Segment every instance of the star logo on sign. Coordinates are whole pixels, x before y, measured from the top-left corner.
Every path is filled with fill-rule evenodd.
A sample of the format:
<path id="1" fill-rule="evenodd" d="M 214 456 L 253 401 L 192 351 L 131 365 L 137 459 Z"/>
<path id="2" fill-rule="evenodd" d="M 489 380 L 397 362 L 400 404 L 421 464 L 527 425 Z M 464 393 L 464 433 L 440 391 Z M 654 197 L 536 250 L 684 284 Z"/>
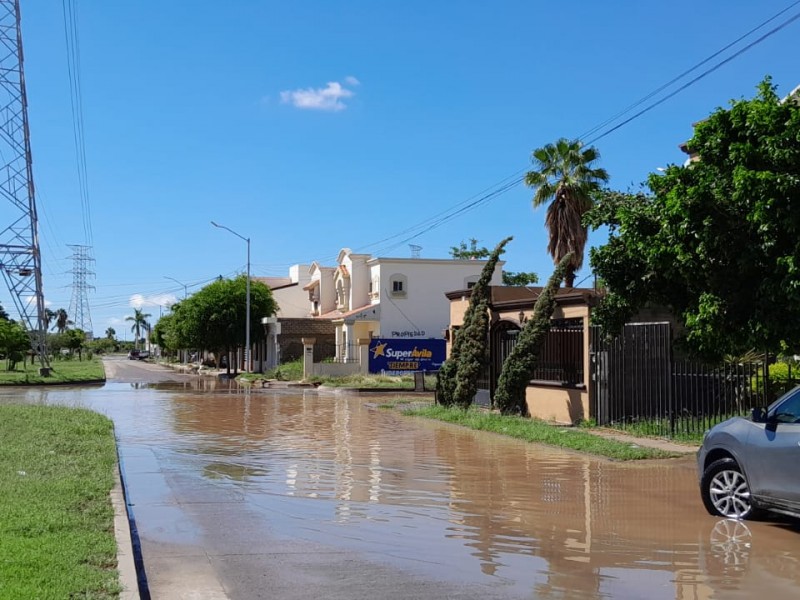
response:
<path id="1" fill-rule="evenodd" d="M 375 345 L 372 349 L 373 354 L 373 358 L 376 358 L 380 356 L 385 356 L 385 349 L 388 344 L 384 342 L 385 343 L 380 343 Z"/>

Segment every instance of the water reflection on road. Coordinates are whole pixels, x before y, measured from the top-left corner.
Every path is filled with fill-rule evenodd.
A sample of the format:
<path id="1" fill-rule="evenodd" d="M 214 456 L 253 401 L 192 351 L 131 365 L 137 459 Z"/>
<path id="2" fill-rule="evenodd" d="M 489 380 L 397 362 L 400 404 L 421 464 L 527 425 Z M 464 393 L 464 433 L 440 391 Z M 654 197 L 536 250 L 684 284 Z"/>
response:
<path id="1" fill-rule="evenodd" d="M 202 546 L 207 555 L 234 553 L 237 540 L 251 545 L 268 538 L 278 546 L 281 540 L 300 539 L 352 551 L 419 576 L 436 580 L 498 586 L 504 597 L 705 599 L 755 596 L 794 597 L 800 592 L 799 531 L 789 522 L 743 523 L 713 519 L 704 513 L 698 495 L 692 458 L 627 464 L 609 462 L 407 417 L 368 405 L 364 398 L 328 397 L 312 393 L 241 392 L 235 389 L 206 390 L 175 384 L 147 386 L 116 383 L 101 388 L 22 391 L 25 401 L 90 406 L 113 417 L 147 564 L 149 547 L 169 548 L 170 557 L 182 546 Z"/>

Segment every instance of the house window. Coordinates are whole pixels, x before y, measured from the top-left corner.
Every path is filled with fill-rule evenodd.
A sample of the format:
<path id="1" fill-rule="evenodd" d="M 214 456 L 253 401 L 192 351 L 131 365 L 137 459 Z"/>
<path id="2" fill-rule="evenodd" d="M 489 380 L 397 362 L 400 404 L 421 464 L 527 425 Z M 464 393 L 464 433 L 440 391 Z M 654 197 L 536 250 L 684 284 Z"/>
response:
<path id="1" fill-rule="evenodd" d="M 476 284 L 479 278 L 479 276 L 475 275 L 468 277 L 464 279 L 464 287 L 467 289 L 472 289 Z"/>
<path id="2" fill-rule="evenodd" d="M 396 298 L 401 297 L 406 297 L 408 292 L 407 277 L 401 274 L 393 274 L 390 279 L 390 284 L 391 296 Z"/>

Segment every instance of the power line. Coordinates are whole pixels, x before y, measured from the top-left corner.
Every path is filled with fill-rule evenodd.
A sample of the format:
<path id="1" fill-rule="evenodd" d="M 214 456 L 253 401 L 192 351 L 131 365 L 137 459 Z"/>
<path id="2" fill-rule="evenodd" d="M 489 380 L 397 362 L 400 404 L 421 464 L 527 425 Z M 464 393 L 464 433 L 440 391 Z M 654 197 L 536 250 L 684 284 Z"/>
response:
<path id="1" fill-rule="evenodd" d="M 660 86 L 624 109 L 583 133 L 576 139 L 585 139 L 626 114 L 635 108 L 658 94 L 726 51 L 790 10 L 800 4 L 800 0 L 797 0 L 790 5 L 762 22 L 758 25 L 717 51 L 664 84 Z"/>
<path id="2" fill-rule="evenodd" d="M 377 254 L 390 251 L 405 244 L 438 227 L 505 194 L 523 181 L 522 175 L 528 171 L 527 167 L 508 176 L 478 193 L 406 229 L 377 241 L 361 246 L 356 250 L 361 251 L 377 247 L 374 251 Z M 580 140 L 599 131 L 619 118 L 665 90 L 764 27 L 796 6 L 800 4 L 800 0 L 795 1 L 720 49 L 617 113 L 591 128 L 576 139 Z M 589 145 L 617 130 L 681 92 L 784 28 L 800 17 L 799 13 L 791 17 L 732 55 L 724 59 L 664 97 L 649 105 L 624 121 L 585 142 L 584 145 Z M 381 245 L 399 238 L 403 238 L 393 244 Z"/>
<path id="3" fill-rule="evenodd" d="M 408 229 L 363 247 L 368 248 L 401 236 L 405 233 L 417 232 L 388 247 L 392 249 L 404 244 L 489 201 L 505 193 L 523 181 L 520 175 L 529 169 L 526 168 L 518 171 L 486 189 L 490 191 L 472 202 L 464 201 Z M 717 51 L 626 108 L 592 128 L 577 139 L 581 140 L 587 136 L 602 130 L 606 126 L 677 82 L 726 51 L 790 10 L 800 4 L 800 0 L 797 0 L 791 4 Z M 669 94 L 646 107 L 627 119 L 584 143 L 589 145 L 617 130 L 691 86 L 800 18 L 800 12 L 783 22 L 732 55 L 724 59 Z"/>
<path id="4" fill-rule="evenodd" d="M 67 56 L 67 68 L 69 83 L 73 125 L 73 137 L 75 149 L 80 201 L 85 243 L 90 246 L 93 242 L 93 237 L 85 143 L 84 122 L 82 103 L 82 95 L 80 57 L 80 42 L 76 0 L 62 0 L 62 6 Z"/>
<path id="5" fill-rule="evenodd" d="M 793 16 L 749 44 L 732 55 L 724 59 L 672 92 L 623 121 L 610 129 L 586 142 L 587 145 L 591 144 L 617 130 L 642 115 L 663 103 L 699 81 L 742 54 L 762 42 L 766 39 L 800 18 L 800 12 Z"/>

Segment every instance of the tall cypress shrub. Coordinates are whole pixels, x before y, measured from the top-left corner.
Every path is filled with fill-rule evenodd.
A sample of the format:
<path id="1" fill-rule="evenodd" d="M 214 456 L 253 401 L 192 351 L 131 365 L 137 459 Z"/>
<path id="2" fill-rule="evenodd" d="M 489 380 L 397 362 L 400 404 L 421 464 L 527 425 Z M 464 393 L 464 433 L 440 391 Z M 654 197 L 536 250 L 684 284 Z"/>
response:
<path id="1" fill-rule="evenodd" d="M 447 406 L 457 403 L 462 406 L 468 407 L 477 390 L 477 380 L 480 374 L 480 359 L 485 360 L 486 346 L 486 331 L 488 327 L 488 308 L 490 297 L 490 282 L 500 256 L 504 251 L 504 246 L 514 238 L 508 237 L 499 243 L 489 257 L 476 284 L 473 288 L 461 328 L 453 341 L 450 356 L 443 364 L 438 374 L 436 396 L 439 403 Z M 463 399 L 469 392 L 469 380 L 474 377 L 472 385 L 474 389 L 465 404 Z M 463 353 L 468 356 L 466 366 L 461 367 Z M 477 354 L 479 362 L 477 369 L 474 368 L 474 361 Z"/>
<path id="2" fill-rule="evenodd" d="M 568 253 L 559 263 L 536 301 L 532 318 L 527 322 L 518 336 L 517 342 L 512 351 L 504 362 L 499 379 L 494 401 L 502 414 L 523 414 L 527 412 L 525 404 L 525 390 L 531 378 L 546 336 L 551 326 L 551 318 L 556 306 L 555 297 L 572 259 L 572 253 Z"/>

